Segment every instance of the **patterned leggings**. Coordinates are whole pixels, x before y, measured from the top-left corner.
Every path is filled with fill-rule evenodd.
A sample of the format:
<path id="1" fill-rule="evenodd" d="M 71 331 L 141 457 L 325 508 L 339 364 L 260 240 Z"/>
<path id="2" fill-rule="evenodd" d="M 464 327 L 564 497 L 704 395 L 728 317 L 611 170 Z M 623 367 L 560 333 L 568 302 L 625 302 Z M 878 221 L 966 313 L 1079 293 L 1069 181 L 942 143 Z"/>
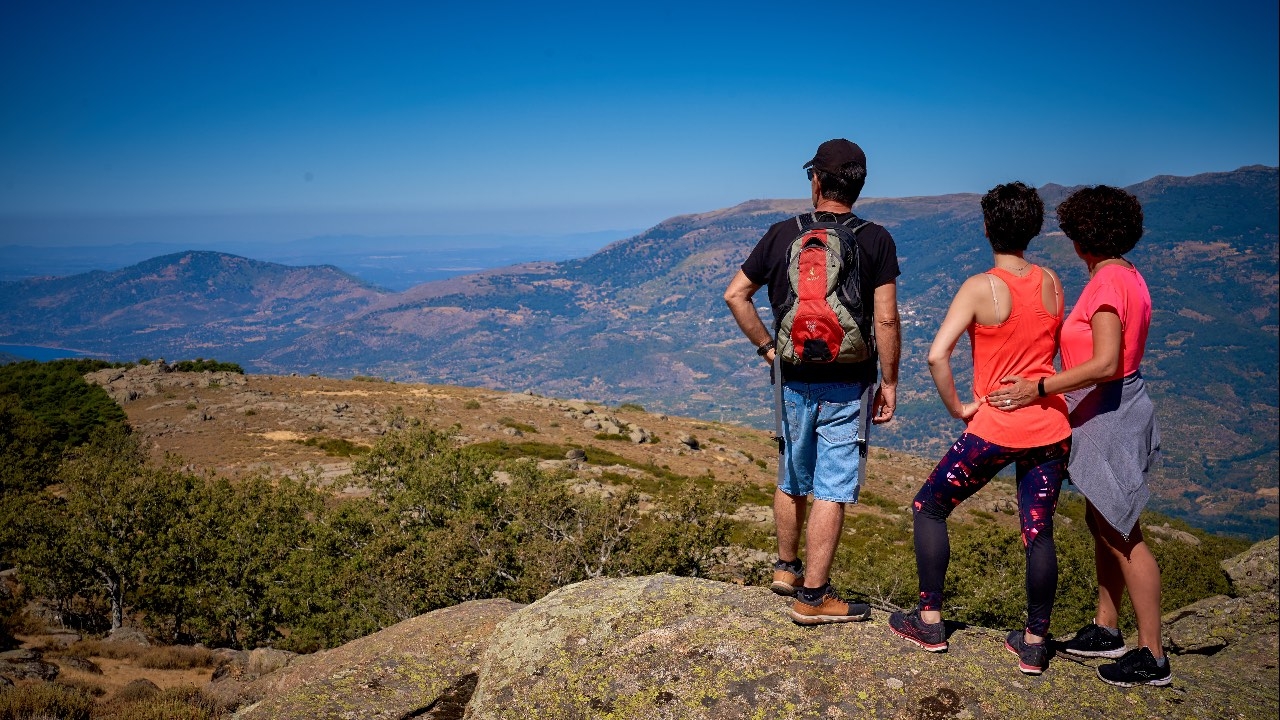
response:
<path id="1" fill-rule="evenodd" d="M 1070 438 L 1054 444 L 1033 448 L 1006 448 L 965 432 L 938 464 L 914 499 L 914 539 L 920 588 L 920 607 L 925 610 L 941 610 L 944 584 L 950 552 L 946 519 L 958 504 L 975 493 L 1008 464 L 1016 463 L 1018 501 L 1022 540 L 1026 554 L 1027 632 L 1042 636 L 1047 635 L 1056 589 L 1058 572 L 1053 534 L 1053 518 L 1062 481 L 1067 477 L 1067 464 L 1071 443 Z"/>

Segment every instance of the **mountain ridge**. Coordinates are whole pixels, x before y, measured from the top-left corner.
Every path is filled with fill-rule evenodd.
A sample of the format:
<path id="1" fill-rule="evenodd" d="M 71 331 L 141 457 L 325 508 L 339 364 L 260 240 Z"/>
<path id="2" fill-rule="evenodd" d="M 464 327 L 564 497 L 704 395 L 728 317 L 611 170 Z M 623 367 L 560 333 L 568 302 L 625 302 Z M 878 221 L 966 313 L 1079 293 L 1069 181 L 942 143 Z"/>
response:
<path id="1" fill-rule="evenodd" d="M 384 293 L 350 284 L 334 295 L 325 284 L 342 280 L 317 271 L 297 288 L 300 307 L 223 305 L 217 320 L 190 298 L 185 320 L 178 303 L 147 317 L 169 318 L 168 327 L 128 325 L 126 310 L 104 328 L 65 327 L 57 313 L 74 314 L 76 306 L 57 293 L 15 293 L 12 284 L 0 283 L 0 341 L 18 344 L 72 344 L 121 357 L 193 354 L 214 355 L 263 372 L 313 372 L 332 376 L 375 375 L 408 380 L 539 392 L 616 403 L 633 402 L 679 414 L 735 420 L 760 427 L 768 424 L 767 375 L 720 301 L 727 280 L 768 225 L 808 208 L 806 201 L 753 199 L 729 208 L 677 216 L 582 259 L 512 266 L 415 286 L 401 293 Z M 1161 509 L 1207 526 L 1258 536 L 1275 531 L 1276 448 L 1277 227 L 1276 168 L 1253 167 L 1189 177 L 1159 176 L 1130 187 L 1145 202 L 1148 230 L 1133 256 L 1148 278 L 1157 310 L 1144 366 L 1167 432 L 1168 484 L 1158 495 Z M 866 198 L 855 211 L 889 228 L 897 240 L 903 273 L 898 285 L 904 324 L 903 382 L 899 421 L 877 429 L 876 443 L 925 455 L 939 454 L 960 429 L 939 409 L 922 357 L 957 284 L 989 263 L 976 193 L 919 198 Z M 1058 269 L 1071 302 L 1087 279 L 1065 236 L 1051 231 L 1034 241 L 1029 258 Z M 1046 184 L 1047 230 L 1054 229 L 1053 209 L 1072 188 Z M 969 375 L 958 367 L 962 387 Z"/>

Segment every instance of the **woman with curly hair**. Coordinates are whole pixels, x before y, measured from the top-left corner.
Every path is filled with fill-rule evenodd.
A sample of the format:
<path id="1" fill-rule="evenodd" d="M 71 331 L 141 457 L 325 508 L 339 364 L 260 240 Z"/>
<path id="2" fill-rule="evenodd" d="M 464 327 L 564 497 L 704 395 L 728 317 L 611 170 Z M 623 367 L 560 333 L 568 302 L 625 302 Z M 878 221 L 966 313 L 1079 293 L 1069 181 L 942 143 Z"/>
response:
<path id="1" fill-rule="evenodd" d="M 1156 560 L 1144 540 L 1138 517 L 1149 499 L 1147 473 L 1161 445 L 1153 407 L 1139 370 L 1151 321 L 1151 297 L 1141 273 L 1123 256 L 1135 247 L 1143 232 L 1143 212 L 1137 199 L 1128 192 L 1106 185 L 1077 190 L 1058 206 L 1059 224 L 1088 268 L 1091 278 L 1063 325 L 1060 337 L 1062 372 L 1038 378 L 1010 375 L 1005 386 L 987 396 L 988 404 L 1008 413 L 1057 394 L 1066 394 L 1073 434 L 1069 476 L 1087 500 L 1087 522 L 1094 539 L 1099 602 L 1095 619 L 1064 644 L 1065 652 L 1090 657 L 1119 658 L 1097 668 L 1101 680 L 1126 687 L 1142 684 L 1168 685 L 1172 674 L 1161 644 L 1160 573 Z M 1118 606 L 1127 588 L 1137 618 L 1139 647 L 1127 651 L 1118 626 Z"/>
<path id="2" fill-rule="evenodd" d="M 1024 628 L 1010 632 L 1005 647 L 1017 656 L 1021 673 L 1042 674 L 1049 658 L 1045 642 L 1056 590 L 1058 572 L 1053 534 L 1053 518 L 1071 444 L 1066 404 L 1060 397 L 1040 398 L 1014 413 L 1003 413 L 981 402 L 986 394 L 999 387 L 1001 379 L 1014 374 L 1051 374 L 1064 307 L 1057 275 L 1024 259 L 1028 243 L 1041 232 L 1044 206 L 1036 190 L 1017 181 L 992 188 L 982 199 L 984 230 L 993 251 L 993 268 L 968 278 L 960 287 L 936 335 L 928 355 L 929 368 L 943 403 L 954 417 L 966 422 L 965 431 L 941 460 L 913 500 L 913 531 L 920 590 L 919 606 L 910 612 L 894 612 L 889 619 L 891 632 L 933 653 L 948 649 L 941 612 L 949 552 L 947 517 L 959 503 L 976 493 L 1004 467 L 1015 464 L 1021 536 L 1026 557 L 1027 622 Z M 960 335 L 970 335 L 974 370 L 974 390 L 969 403 L 959 399 L 949 361 Z"/>

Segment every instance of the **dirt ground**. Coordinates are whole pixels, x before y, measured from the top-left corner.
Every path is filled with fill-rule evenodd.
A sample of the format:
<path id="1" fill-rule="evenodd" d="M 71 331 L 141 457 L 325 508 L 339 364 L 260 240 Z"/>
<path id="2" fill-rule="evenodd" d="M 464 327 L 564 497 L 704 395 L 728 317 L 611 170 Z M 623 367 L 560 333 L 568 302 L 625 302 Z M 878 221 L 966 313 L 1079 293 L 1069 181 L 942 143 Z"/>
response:
<path id="1" fill-rule="evenodd" d="M 739 425 L 649 413 L 636 406 L 611 407 L 579 400 L 566 400 L 476 388 L 290 376 L 246 375 L 234 384 L 210 381 L 198 373 L 169 373 L 171 384 L 155 394 L 121 402 L 132 424 L 156 459 L 176 455 L 187 468 L 236 479 L 257 472 L 293 474 L 316 472 L 337 491 L 358 494 L 362 490 L 346 486 L 353 459 L 326 453 L 318 444 L 337 438 L 367 448 L 410 418 L 456 434 L 459 443 L 534 442 L 573 448 L 603 449 L 637 463 L 656 465 L 685 476 L 713 475 L 718 481 L 747 484 L 759 490 L 750 495 L 766 506 L 776 477 L 776 446 L 770 433 Z M 864 491 L 877 500 L 849 506 L 849 513 L 910 516 L 909 503 L 935 461 L 873 447 Z M 995 514 L 998 521 L 1015 527 L 1013 487 L 996 481 L 977 501 L 960 507 L 959 514 L 977 510 Z M 593 422 L 615 423 L 622 430 L 603 440 Z M 640 444 L 623 437 L 639 427 L 652 439 Z M 764 524 L 772 524 L 766 507 L 748 514 Z M 680 441 L 687 436 L 697 439 L 697 450 Z"/>

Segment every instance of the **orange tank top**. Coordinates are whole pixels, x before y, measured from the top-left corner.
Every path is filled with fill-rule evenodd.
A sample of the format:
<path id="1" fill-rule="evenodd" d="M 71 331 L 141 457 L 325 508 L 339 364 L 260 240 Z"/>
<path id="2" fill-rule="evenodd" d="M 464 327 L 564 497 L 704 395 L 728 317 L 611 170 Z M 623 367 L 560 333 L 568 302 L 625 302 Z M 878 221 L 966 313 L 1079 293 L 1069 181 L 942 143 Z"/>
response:
<path id="1" fill-rule="evenodd" d="M 986 272 L 1004 281 L 1011 293 L 1011 312 L 1005 321 L 997 325 L 970 324 L 969 331 L 973 358 L 975 399 L 981 399 L 1001 386 L 1001 378 L 1014 375 L 1033 381 L 1055 374 L 1053 359 L 1057 351 L 1057 333 L 1062 321 L 1061 315 L 1046 311 L 1042 298 L 1043 271 L 1036 265 L 1023 278 L 998 267 Z M 1012 448 L 1032 448 L 1059 442 L 1071 435 L 1065 400 L 1060 395 L 1051 395 L 1011 412 L 1000 410 L 984 402 L 966 430 L 989 442 Z"/>

